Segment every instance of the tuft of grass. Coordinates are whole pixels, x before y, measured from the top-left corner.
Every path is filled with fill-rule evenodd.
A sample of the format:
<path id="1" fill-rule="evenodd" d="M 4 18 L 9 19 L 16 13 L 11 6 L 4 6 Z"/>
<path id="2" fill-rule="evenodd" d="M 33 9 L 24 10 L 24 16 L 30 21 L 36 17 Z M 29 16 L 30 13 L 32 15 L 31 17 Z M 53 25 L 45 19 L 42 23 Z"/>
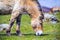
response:
<path id="1" fill-rule="evenodd" d="M 20 29 L 24 36 L 17 36 L 15 32 L 16 32 L 16 24 L 15 22 L 11 30 L 11 32 L 12 35 L 11 36 L 7 36 L 5 31 L 1 31 L 0 34 L 0 40 L 60 40 L 60 22 L 55 24 L 52 24 L 48 22 L 44 22 L 43 24 L 44 28 L 43 26 L 44 31 L 43 35 L 39 36 L 36 36 L 35 33 L 32 28 L 31 23 L 30 24 L 31 18 L 29 16 L 24 14 L 23 16 L 22 14 L 21 23 L 21 27 L 20 25 L 21 28 Z M 10 15 L 0 15 L 0 24 L 3 23 L 9 23 Z M 60 20 L 60 13 L 59 13 L 56 15 L 59 20 Z"/>

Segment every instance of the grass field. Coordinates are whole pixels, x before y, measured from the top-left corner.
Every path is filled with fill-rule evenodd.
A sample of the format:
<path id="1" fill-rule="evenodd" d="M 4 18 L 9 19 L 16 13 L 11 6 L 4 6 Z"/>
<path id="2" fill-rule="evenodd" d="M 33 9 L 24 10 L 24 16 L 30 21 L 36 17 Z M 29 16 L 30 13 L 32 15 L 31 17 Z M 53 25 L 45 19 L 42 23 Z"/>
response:
<path id="1" fill-rule="evenodd" d="M 1 31 L 0 34 L 0 40 L 60 40 L 60 22 L 55 24 L 52 24 L 48 22 L 44 22 L 43 25 L 44 23 L 44 28 L 43 26 L 44 31 L 43 35 L 39 36 L 36 36 L 34 32 L 30 23 L 30 19 L 31 20 L 29 16 L 27 15 L 22 15 L 21 24 L 21 32 L 22 32 L 24 36 L 16 36 L 15 32 L 16 28 L 15 30 L 16 26 L 14 23 L 14 27 L 13 25 L 11 32 L 12 35 L 10 36 L 6 36 L 6 35 L 5 31 Z M 10 15 L 0 15 L 0 24 L 3 23 L 9 23 Z M 59 14 L 58 12 L 57 17 L 60 21 L 60 13 Z"/>

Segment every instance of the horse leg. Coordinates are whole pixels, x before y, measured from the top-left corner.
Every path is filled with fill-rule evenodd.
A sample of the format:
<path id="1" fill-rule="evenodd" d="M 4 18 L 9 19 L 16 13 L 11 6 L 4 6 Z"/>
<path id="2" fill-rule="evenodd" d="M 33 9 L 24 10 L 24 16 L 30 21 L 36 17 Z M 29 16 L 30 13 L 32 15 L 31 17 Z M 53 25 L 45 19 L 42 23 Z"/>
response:
<path id="1" fill-rule="evenodd" d="M 17 27 L 16 28 L 16 33 L 18 36 L 22 36 L 21 35 L 20 27 L 21 19 L 22 14 L 20 14 L 16 19 L 16 23 Z"/>
<path id="2" fill-rule="evenodd" d="M 14 6 L 11 16 L 10 22 L 9 23 L 9 27 L 6 31 L 6 33 L 9 37 L 10 34 L 11 28 L 13 26 L 14 22 L 19 15 L 20 15 L 22 9 L 22 5 L 21 7 L 19 2 L 18 0 Z"/>

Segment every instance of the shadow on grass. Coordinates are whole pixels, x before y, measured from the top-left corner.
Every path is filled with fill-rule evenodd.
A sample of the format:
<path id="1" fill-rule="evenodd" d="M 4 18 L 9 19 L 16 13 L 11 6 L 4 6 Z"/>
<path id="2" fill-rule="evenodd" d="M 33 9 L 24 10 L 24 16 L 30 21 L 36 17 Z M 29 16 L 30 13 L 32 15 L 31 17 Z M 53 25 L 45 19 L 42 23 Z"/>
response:
<path id="1" fill-rule="evenodd" d="M 8 36 L 6 34 L 0 34 L 0 40 L 5 40 L 13 36 L 13 37 L 16 37 L 17 36 L 16 33 L 12 33 L 11 36 Z M 32 36 L 33 37 L 33 36 L 36 36 L 35 34 L 29 33 L 29 34 L 23 34 L 23 36 L 28 37 L 29 35 L 30 37 Z M 42 34 L 41 36 L 48 36 L 49 34 Z M 40 37 L 40 36 L 39 37 Z"/>
<path id="2" fill-rule="evenodd" d="M 27 34 L 23 34 L 21 35 L 28 36 L 37 36 L 35 34 L 31 33 Z M 17 36 L 16 33 L 11 33 L 11 36 Z M 50 34 L 41 34 L 43 35 L 39 35 L 42 36 L 46 36 Z M 0 36 L 8 36 L 5 34 L 0 34 Z"/>
<path id="3" fill-rule="evenodd" d="M 31 33 L 29 34 L 22 34 L 25 36 L 37 36 L 35 34 Z M 43 35 L 39 35 L 42 36 L 46 36 L 50 34 L 41 34 Z"/>
<path id="4" fill-rule="evenodd" d="M 0 36 L 8 36 L 6 34 L 2 34 L 1 32 Z M 16 35 L 16 33 L 12 33 L 11 35 Z"/>

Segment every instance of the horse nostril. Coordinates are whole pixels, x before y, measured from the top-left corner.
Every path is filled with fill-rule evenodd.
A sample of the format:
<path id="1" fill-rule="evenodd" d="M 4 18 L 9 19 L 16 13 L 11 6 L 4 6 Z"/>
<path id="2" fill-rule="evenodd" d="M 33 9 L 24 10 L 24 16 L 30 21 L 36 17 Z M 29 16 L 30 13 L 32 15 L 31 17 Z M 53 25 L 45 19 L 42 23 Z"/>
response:
<path id="1" fill-rule="evenodd" d="M 41 36 L 43 34 L 37 33 L 36 36 Z"/>
<path id="2" fill-rule="evenodd" d="M 37 33 L 37 37 L 38 36 L 41 34 Z"/>

